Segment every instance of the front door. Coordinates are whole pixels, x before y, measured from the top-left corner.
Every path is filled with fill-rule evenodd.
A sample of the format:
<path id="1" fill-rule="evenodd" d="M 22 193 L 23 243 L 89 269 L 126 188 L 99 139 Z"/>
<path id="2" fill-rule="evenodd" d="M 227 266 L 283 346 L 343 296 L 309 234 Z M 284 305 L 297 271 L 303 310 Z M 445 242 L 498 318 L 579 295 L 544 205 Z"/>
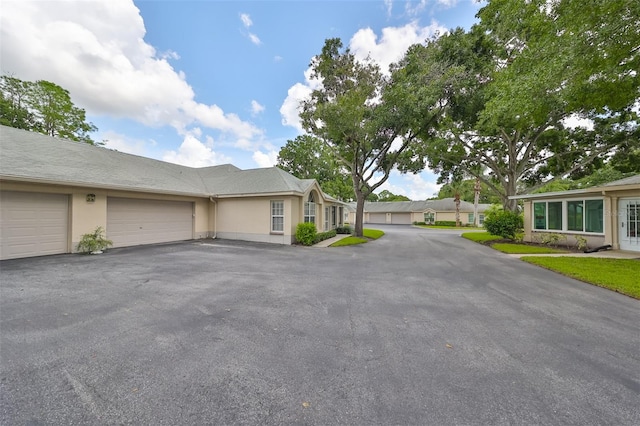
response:
<path id="1" fill-rule="evenodd" d="M 619 202 L 619 231 L 620 249 L 623 250 L 640 251 L 640 199 L 621 199 Z"/>

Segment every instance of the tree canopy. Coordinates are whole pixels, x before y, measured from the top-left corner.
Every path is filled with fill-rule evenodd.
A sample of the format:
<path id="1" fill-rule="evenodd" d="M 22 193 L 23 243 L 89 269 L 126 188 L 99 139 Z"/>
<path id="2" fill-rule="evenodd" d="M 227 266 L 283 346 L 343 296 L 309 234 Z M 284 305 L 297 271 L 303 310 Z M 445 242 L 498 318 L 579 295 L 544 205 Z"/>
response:
<path id="1" fill-rule="evenodd" d="M 0 79 L 0 123 L 4 125 L 86 143 L 95 144 L 89 135 L 98 129 L 91 123 L 86 121 L 86 115 L 85 110 L 75 106 L 71 100 L 69 92 L 56 84 L 42 80 L 34 82 L 24 81 L 14 77 L 3 75 Z"/>
<path id="2" fill-rule="evenodd" d="M 279 150 L 277 166 L 301 179 L 313 179 L 317 180 L 323 191 L 335 198 L 344 201 L 350 201 L 355 198 L 350 176 L 331 153 L 329 147 L 316 137 L 309 135 L 299 135 L 294 140 L 290 140 Z"/>
<path id="3" fill-rule="evenodd" d="M 416 86 L 410 87 L 406 79 L 407 75 L 401 67 L 395 68 L 389 79 L 384 76 L 377 65 L 371 61 L 358 61 L 348 49 L 344 49 L 340 39 L 335 38 L 326 40 L 321 53 L 311 62 L 312 76 L 322 82 L 321 87 L 313 91 L 309 99 L 302 103 L 301 119 L 306 130 L 327 145 L 331 153 L 350 174 L 356 199 L 356 221 L 354 229 L 356 235 L 362 236 L 362 223 L 365 199 L 385 182 L 394 168 L 402 172 L 418 172 L 424 168 L 424 160 L 416 129 L 425 133 L 435 126 L 443 108 L 441 93 L 452 77 L 448 71 L 441 67 L 434 67 L 433 71 Z M 421 96 L 421 107 L 406 109 L 398 100 L 408 96 Z"/>
<path id="4" fill-rule="evenodd" d="M 431 69 L 432 58 L 458 73 L 461 77 L 445 94 L 448 108 L 436 138 L 419 130 L 429 164 L 441 177 L 441 181 L 459 180 L 464 176 L 478 176 L 502 201 L 505 208 L 515 209 L 516 202 L 507 198 L 522 191 L 530 191 L 554 178 L 591 173 L 618 152 L 617 161 L 622 164 L 626 153 L 636 155 L 638 147 L 638 117 L 632 109 L 638 103 L 640 39 L 640 3 L 617 0 L 557 1 L 493 0 L 479 11 L 480 22 L 467 32 L 459 29 L 425 44 L 412 47 L 405 56 L 403 67 L 417 81 Z M 567 128 L 567 118 L 590 118 L 595 123 L 593 129 Z M 408 97 L 406 110 L 419 109 L 421 99 Z"/>

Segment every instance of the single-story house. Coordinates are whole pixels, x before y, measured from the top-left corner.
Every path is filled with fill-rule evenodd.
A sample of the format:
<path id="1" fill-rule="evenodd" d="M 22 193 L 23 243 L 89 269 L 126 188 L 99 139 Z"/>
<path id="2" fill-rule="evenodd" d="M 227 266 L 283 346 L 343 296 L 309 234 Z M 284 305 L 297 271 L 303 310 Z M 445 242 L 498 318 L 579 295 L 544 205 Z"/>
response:
<path id="1" fill-rule="evenodd" d="M 314 222 L 320 232 L 342 225 L 345 205 L 323 193 L 316 180 L 302 180 L 276 167 L 242 170 L 230 164 L 200 168 L 193 168 L 142 157 L 8 127 L 0 126 L 0 259 L 4 259 L 73 252 L 83 234 L 93 232 L 98 225 L 106 229 L 106 236 L 117 247 L 207 238 L 221 238 L 285 244 L 293 244 L 298 222 Z"/>
<path id="2" fill-rule="evenodd" d="M 424 222 L 428 224 L 433 224 L 437 221 L 456 221 L 456 206 L 453 198 L 446 198 L 437 200 L 413 201 L 385 202 L 365 202 L 363 222 L 367 224 L 411 224 L 415 222 Z M 461 223 L 465 225 L 474 223 L 474 204 L 464 201 L 460 201 L 459 210 Z M 478 211 L 479 221 L 482 225 L 484 218 L 484 213 L 490 205 L 488 204 L 478 204 Z M 349 222 L 355 223 L 355 205 L 349 212 Z"/>
<path id="3" fill-rule="evenodd" d="M 575 245 L 579 237 L 585 238 L 590 248 L 609 245 L 614 249 L 640 251 L 640 174 L 628 178 L 589 188 L 557 192 L 518 195 L 509 198 L 524 200 L 524 225 L 525 231 L 524 240 L 530 242 L 540 240 L 544 234 L 556 233 L 566 237 L 566 245 Z"/>

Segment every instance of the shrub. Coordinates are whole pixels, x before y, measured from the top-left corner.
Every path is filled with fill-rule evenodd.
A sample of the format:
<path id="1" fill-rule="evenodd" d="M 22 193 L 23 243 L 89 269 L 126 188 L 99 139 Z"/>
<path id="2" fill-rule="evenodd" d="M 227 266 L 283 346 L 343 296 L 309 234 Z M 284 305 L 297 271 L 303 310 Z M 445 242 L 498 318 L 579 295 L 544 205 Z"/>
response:
<path id="1" fill-rule="evenodd" d="M 335 237 L 337 234 L 336 230 L 332 230 L 324 232 L 321 233 L 317 233 L 315 238 L 314 240 L 314 244 L 316 244 L 327 239 Z"/>
<path id="2" fill-rule="evenodd" d="M 309 246 L 313 245 L 316 237 L 317 233 L 316 227 L 314 223 L 298 223 L 296 230 L 296 239 L 299 243 L 304 245 Z"/>
<path id="3" fill-rule="evenodd" d="M 83 253 L 89 253 L 100 252 L 113 245 L 112 241 L 105 238 L 105 230 L 100 226 L 98 226 L 93 233 L 88 233 L 83 235 L 77 246 L 77 251 Z"/>
<path id="4" fill-rule="evenodd" d="M 577 235 L 575 236 L 577 249 L 580 251 L 583 251 L 587 249 L 588 247 L 588 242 L 586 238 L 582 236 Z"/>
<path id="5" fill-rule="evenodd" d="M 491 234 L 500 236 L 504 238 L 513 240 L 516 239 L 516 235 L 523 227 L 523 217 L 518 213 L 496 207 L 492 207 L 485 213 L 484 228 Z"/>
<path id="6" fill-rule="evenodd" d="M 556 233 L 540 233 L 536 235 L 535 240 L 540 243 L 545 245 L 552 246 L 557 246 L 561 242 L 566 242 L 566 236 Z"/>
<path id="7" fill-rule="evenodd" d="M 414 225 L 420 225 L 418 226 L 422 225 L 423 226 L 427 224 L 424 222 L 418 222 L 414 221 L 413 224 Z"/>
<path id="8" fill-rule="evenodd" d="M 348 225 L 343 225 L 345 226 L 337 227 L 336 230 L 335 230 L 337 234 L 351 234 L 352 232 L 352 230 L 350 226 Z"/>
<path id="9" fill-rule="evenodd" d="M 435 221 L 434 225 L 437 226 L 443 226 L 456 227 L 456 222 L 454 221 Z"/>

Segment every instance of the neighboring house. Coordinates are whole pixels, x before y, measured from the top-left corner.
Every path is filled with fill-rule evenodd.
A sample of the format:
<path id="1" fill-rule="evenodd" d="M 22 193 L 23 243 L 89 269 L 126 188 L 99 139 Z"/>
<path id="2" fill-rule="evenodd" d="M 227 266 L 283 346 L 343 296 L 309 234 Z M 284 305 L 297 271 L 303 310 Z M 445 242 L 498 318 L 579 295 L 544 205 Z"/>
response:
<path id="1" fill-rule="evenodd" d="M 630 177 L 599 186 L 584 189 L 547 193 L 518 195 L 509 198 L 524 200 L 524 221 L 525 231 L 524 240 L 529 242 L 540 240 L 543 234 L 556 233 L 566 237 L 566 244 L 574 246 L 577 242 L 576 236 L 585 237 L 590 248 L 606 245 L 611 245 L 613 249 L 640 251 L 640 175 Z"/>
<path id="2" fill-rule="evenodd" d="M 424 222 L 428 224 L 433 224 L 437 221 L 455 221 L 456 209 L 454 198 L 444 198 L 446 199 L 419 201 L 383 202 L 365 202 L 364 209 L 364 217 L 363 222 L 370 224 L 411 224 L 415 222 Z M 474 224 L 474 204 L 464 201 L 460 201 L 459 212 L 460 210 L 460 220 L 463 225 Z M 481 225 L 484 219 L 484 213 L 490 204 L 478 204 L 478 210 L 479 220 Z M 355 205 L 349 213 L 349 222 L 355 223 Z"/>
<path id="3" fill-rule="evenodd" d="M 213 237 L 284 244 L 294 243 L 296 227 L 301 222 L 314 222 L 319 232 L 342 225 L 345 205 L 323 193 L 316 180 L 302 180 L 276 167 L 248 170 L 241 170 L 232 165 L 192 168 L 51 137 L 0 125 L 0 259 L 4 259 L 73 252 L 82 235 L 102 226 L 116 247 L 206 238 Z"/>

